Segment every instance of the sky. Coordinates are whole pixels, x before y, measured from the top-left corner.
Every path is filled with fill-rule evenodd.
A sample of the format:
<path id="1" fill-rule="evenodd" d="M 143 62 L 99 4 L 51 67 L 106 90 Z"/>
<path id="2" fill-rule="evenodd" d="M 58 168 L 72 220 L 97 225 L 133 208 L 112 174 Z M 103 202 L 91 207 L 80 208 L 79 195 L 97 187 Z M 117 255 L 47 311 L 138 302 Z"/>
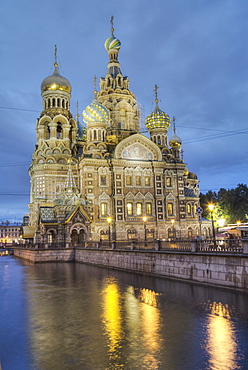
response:
<path id="1" fill-rule="evenodd" d="M 60 74 L 69 80 L 72 87 L 71 112 L 75 117 L 77 100 L 82 123 L 82 111 L 93 101 L 94 75 L 104 77 L 107 70 L 108 56 L 103 44 L 110 35 L 110 18 L 114 16 L 115 35 L 122 43 L 119 58 L 123 75 L 129 77 L 131 90 L 143 108 L 145 118 L 154 108 L 154 85 L 158 85 L 159 107 L 171 117 L 176 116 L 177 135 L 182 139 L 183 156 L 189 170 L 197 174 L 201 192 L 205 193 L 209 190 L 217 191 L 221 188 L 230 189 L 241 183 L 248 184 L 248 103 L 248 0 L 242 0 L 84 0 L 32 0 L 1 0 L 0 21 L 0 79 L 0 221 L 21 221 L 24 214 L 28 213 L 30 182 L 28 172 L 36 140 L 35 126 L 42 109 L 40 86 L 44 78 L 53 73 L 54 45 L 57 45 Z M 168 136 L 173 137 L 172 127 Z"/>

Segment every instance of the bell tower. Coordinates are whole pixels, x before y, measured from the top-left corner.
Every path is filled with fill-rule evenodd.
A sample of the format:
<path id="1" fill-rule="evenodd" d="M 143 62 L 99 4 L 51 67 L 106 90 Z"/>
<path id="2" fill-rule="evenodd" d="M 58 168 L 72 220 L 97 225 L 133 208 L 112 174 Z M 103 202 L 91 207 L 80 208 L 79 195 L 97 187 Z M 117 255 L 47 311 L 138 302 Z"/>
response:
<path id="1" fill-rule="evenodd" d="M 41 94 L 43 102 L 43 109 L 36 123 L 36 143 L 29 172 L 31 181 L 30 202 L 30 224 L 34 226 L 37 222 L 39 204 L 46 205 L 54 202 L 58 195 L 65 186 L 68 169 L 68 163 L 70 162 L 74 171 L 74 175 L 77 180 L 77 158 L 77 138 L 78 126 L 70 111 L 71 86 L 68 80 L 64 77 L 60 75 L 57 57 L 57 48 L 55 45 L 54 62 L 54 70 L 53 74 L 45 78 L 41 85 Z"/>

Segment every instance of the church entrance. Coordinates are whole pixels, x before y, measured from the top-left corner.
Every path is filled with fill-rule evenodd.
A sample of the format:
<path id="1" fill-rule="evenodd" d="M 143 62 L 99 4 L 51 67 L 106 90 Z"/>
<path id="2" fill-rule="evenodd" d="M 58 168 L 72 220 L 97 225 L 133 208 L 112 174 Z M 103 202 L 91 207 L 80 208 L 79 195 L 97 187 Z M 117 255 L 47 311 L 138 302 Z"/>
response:
<path id="1" fill-rule="evenodd" d="M 78 230 L 74 229 L 73 229 L 71 234 L 71 238 L 72 246 L 83 246 L 86 239 L 85 236 L 85 231 L 81 229 L 78 233 Z"/>

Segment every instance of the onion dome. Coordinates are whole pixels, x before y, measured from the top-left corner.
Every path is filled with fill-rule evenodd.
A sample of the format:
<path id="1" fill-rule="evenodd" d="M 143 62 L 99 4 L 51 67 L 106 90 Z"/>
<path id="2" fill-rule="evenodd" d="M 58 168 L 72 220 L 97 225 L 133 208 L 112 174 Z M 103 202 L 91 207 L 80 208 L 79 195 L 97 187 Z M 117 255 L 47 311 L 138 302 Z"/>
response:
<path id="1" fill-rule="evenodd" d="M 145 122 L 145 124 L 148 130 L 151 130 L 157 128 L 166 128 L 167 131 L 170 126 L 170 119 L 169 115 L 168 115 L 159 108 L 158 103 L 158 98 L 157 93 L 158 87 L 156 84 L 154 89 L 155 93 L 155 101 L 156 105 L 154 111 L 147 116 Z"/>
<path id="2" fill-rule="evenodd" d="M 58 65 L 56 64 L 54 64 L 55 70 L 54 68 L 54 73 L 50 76 L 46 77 L 43 81 L 41 85 L 41 91 L 42 93 L 46 91 L 54 91 L 56 90 L 65 91 L 69 93 L 71 93 L 71 86 L 68 80 L 60 75 L 58 71 Z"/>
<path id="3" fill-rule="evenodd" d="M 170 125 L 170 117 L 158 107 L 158 105 L 157 104 L 153 112 L 151 113 L 146 117 L 145 124 L 149 131 L 150 130 L 156 128 L 164 128 L 168 129 Z"/>
<path id="4" fill-rule="evenodd" d="M 115 49 L 119 50 L 121 46 L 121 44 L 120 40 L 119 40 L 114 36 L 112 36 L 110 37 L 106 40 L 104 45 L 106 50 L 108 51 L 114 49 Z"/>
<path id="5" fill-rule="evenodd" d="M 41 91 L 42 93 L 46 91 L 54 91 L 58 90 L 63 91 L 70 93 L 71 93 L 71 86 L 68 80 L 60 75 L 57 60 L 57 49 L 55 45 L 55 54 L 54 71 L 52 75 L 45 78 L 42 83 L 41 86 Z"/>
<path id="6" fill-rule="evenodd" d="M 170 139 L 169 144 L 171 148 L 180 148 L 182 144 L 182 140 L 175 134 L 177 133 L 174 133 L 173 137 Z"/>
<path id="7" fill-rule="evenodd" d="M 85 124 L 90 124 L 88 123 L 96 122 L 107 123 L 109 120 L 109 112 L 107 108 L 100 104 L 96 98 L 95 98 L 91 104 L 86 107 L 82 114 Z"/>
<path id="8" fill-rule="evenodd" d="M 172 138 L 170 139 L 169 144 L 171 148 L 180 148 L 182 144 L 182 140 L 176 135 L 176 119 L 177 118 L 173 117 L 173 123 L 174 129 L 173 127 L 174 134 Z"/>

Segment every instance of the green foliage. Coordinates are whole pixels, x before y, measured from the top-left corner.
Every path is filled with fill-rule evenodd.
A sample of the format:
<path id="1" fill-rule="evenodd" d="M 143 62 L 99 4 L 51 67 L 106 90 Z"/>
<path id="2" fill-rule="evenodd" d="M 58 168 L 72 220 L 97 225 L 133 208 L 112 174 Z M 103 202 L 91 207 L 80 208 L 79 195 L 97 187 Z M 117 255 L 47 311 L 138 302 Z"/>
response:
<path id="1" fill-rule="evenodd" d="M 221 218 L 225 218 L 227 223 L 235 223 L 239 221 L 243 222 L 246 221 L 246 214 L 248 214 L 248 189 L 247 185 L 243 184 L 238 184 L 237 188 L 228 190 L 221 188 L 217 193 L 212 191 L 208 191 L 205 195 L 200 193 L 200 204 L 203 209 L 203 213 L 202 215 L 204 218 L 211 219 L 211 214 L 208 209 L 208 204 L 213 203 L 215 206 L 213 213 L 213 218 L 216 220 Z"/>

